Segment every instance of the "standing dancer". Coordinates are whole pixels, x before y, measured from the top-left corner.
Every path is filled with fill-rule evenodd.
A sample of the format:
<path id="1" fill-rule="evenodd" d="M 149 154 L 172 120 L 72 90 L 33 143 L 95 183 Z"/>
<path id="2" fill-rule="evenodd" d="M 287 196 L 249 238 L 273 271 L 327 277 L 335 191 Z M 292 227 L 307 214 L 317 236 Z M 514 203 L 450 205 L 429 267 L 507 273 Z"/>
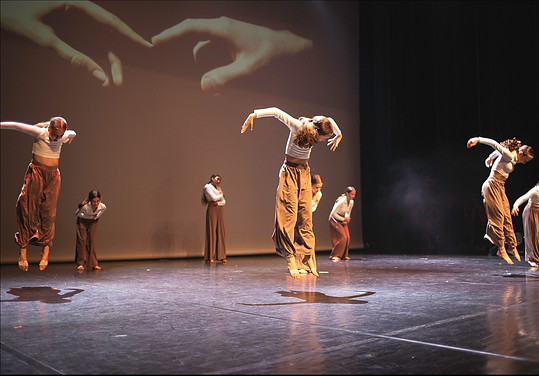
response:
<path id="1" fill-rule="evenodd" d="M 15 240 L 20 248 L 18 265 L 21 270 L 28 271 L 27 250 L 27 245 L 31 243 L 42 247 L 41 258 L 39 265 L 40 270 L 44 270 L 47 266 L 49 253 L 55 233 L 56 210 L 61 181 L 60 172 L 58 168 L 62 144 L 71 142 L 76 135 L 75 131 L 67 130 L 67 121 L 61 117 L 54 117 L 49 121 L 33 125 L 17 122 L 8 121 L 0 123 L 2 129 L 11 129 L 34 136 L 33 149 L 33 158 L 27 169 L 21 191 L 17 201 L 16 207 L 18 226 L 18 231 L 15 235 Z"/>
<path id="2" fill-rule="evenodd" d="M 99 219 L 106 209 L 106 205 L 101 202 L 101 196 L 100 192 L 92 189 L 89 193 L 87 198 L 78 204 L 78 209 L 76 212 L 77 219 L 76 226 L 76 253 L 75 260 L 77 264 L 77 270 L 83 271 L 85 262 L 88 269 L 101 270 L 102 268 L 98 265 L 96 239 L 97 227 Z"/>
<path id="3" fill-rule="evenodd" d="M 333 119 L 325 116 L 316 116 L 312 118 L 301 117 L 297 119 L 275 107 L 256 110 L 247 117 L 241 129 L 242 134 L 249 128 L 253 130 L 253 122 L 255 118 L 264 117 L 275 117 L 287 126 L 290 131 L 285 152 L 285 159 L 280 171 L 280 179 L 276 197 L 275 220 L 275 227 L 272 237 L 277 254 L 286 259 L 288 269 L 293 278 L 300 278 L 295 256 L 298 254 L 303 256 L 303 263 L 307 264 L 312 274 L 318 276 L 314 255 L 315 249 L 315 238 L 312 223 L 312 193 L 310 172 L 308 162 L 312 147 L 318 143 L 327 140 L 331 151 L 337 148 L 342 138 L 341 131 Z"/>
<path id="4" fill-rule="evenodd" d="M 347 261 L 350 260 L 348 255 L 350 243 L 350 235 L 348 225 L 351 219 L 351 212 L 354 205 L 354 200 L 356 193 L 355 187 L 349 186 L 341 196 L 336 200 L 329 217 L 329 226 L 333 248 L 329 257 L 333 261 L 339 261 L 343 259 Z"/>
<path id="5" fill-rule="evenodd" d="M 208 263 L 214 263 L 219 260 L 227 264 L 226 256 L 224 212 L 223 207 L 226 203 L 223 191 L 220 185 L 222 176 L 215 174 L 210 176 L 210 181 L 204 186 L 202 196 L 202 203 L 207 204 L 206 219 L 206 233 L 204 259 Z"/>
<path id="6" fill-rule="evenodd" d="M 532 267 L 539 267 L 539 179 L 535 186 L 528 191 L 528 192 L 517 199 L 513 205 L 512 214 L 516 216 L 519 214 L 519 206 L 528 201 L 522 213 L 522 217 L 524 233 L 525 249 L 525 259 Z"/>
<path id="7" fill-rule="evenodd" d="M 482 193 L 488 221 L 485 236 L 490 241 L 498 248 L 497 255 L 501 257 L 509 264 L 514 264 L 506 252 L 505 244 L 506 242 L 510 251 L 520 263 L 520 257 L 517 248 L 517 243 L 514 232 L 511 216 L 509 203 L 505 191 L 505 182 L 509 175 L 514 170 L 514 166 L 519 163 L 524 164 L 533 159 L 534 155 L 533 149 L 529 146 L 525 145 L 521 145 L 521 141 L 514 139 L 509 139 L 501 143 L 499 143 L 492 139 L 480 137 L 474 137 L 467 140 L 467 148 L 470 148 L 479 143 L 490 145 L 494 150 L 485 161 L 486 166 L 492 168 L 489 176 L 482 185 Z"/>

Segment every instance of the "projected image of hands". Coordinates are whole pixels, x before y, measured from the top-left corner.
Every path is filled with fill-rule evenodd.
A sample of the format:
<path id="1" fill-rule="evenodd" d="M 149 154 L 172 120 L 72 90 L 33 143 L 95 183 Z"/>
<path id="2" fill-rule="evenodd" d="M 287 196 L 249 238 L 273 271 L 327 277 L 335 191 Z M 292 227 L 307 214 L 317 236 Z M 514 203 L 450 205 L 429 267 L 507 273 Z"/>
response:
<path id="1" fill-rule="evenodd" d="M 67 10 L 71 7 L 77 8 L 85 13 L 94 20 L 109 26 L 117 32 L 127 37 L 133 41 L 146 47 L 151 47 L 151 43 L 146 41 L 119 18 L 97 5 L 88 1 L 1 1 L 1 24 L 2 28 L 29 39 L 40 46 L 53 49 L 60 58 L 68 60 L 73 65 L 85 69 L 106 87 L 110 85 L 111 77 L 114 85 L 119 86 L 123 83 L 123 73 L 121 59 L 112 51 L 108 51 L 108 60 L 110 64 L 110 74 L 93 59 L 65 42 L 56 35 L 54 27 L 46 24 L 42 21 L 43 17 L 52 12 L 59 9 Z M 96 41 L 96 43 L 103 43 L 103 41 Z"/>
<path id="2" fill-rule="evenodd" d="M 104 87 L 120 86 L 124 83 L 123 64 L 120 55 L 111 48 L 106 51 L 108 66 L 103 66 L 97 63 L 98 57 L 83 53 L 77 45 L 72 45 L 59 37 L 55 31 L 55 25 L 46 24 L 43 20 L 49 13 L 76 8 L 97 23 L 105 25 L 115 34 L 124 37 L 125 43 L 134 43 L 148 49 L 157 46 L 174 49 L 175 45 L 172 41 L 187 37 L 198 39 L 192 50 L 193 62 L 197 64 L 199 55 L 206 50 L 211 50 L 215 44 L 224 45 L 231 63 L 214 66 L 200 78 L 200 85 L 203 92 L 216 93 L 226 85 L 241 77 L 248 76 L 279 58 L 301 54 L 312 49 L 313 41 L 285 30 L 276 30 L 226 17 L 204 19 L 200 18 L 184 18 L 173 26 L 165 29 L 152 37 L 151 42 L 145 39 L 118 16 L 90 1 L 1 1 L 1 27 L 33 42 L 39 46 L 54 50 L 60 59 L 66 60 L 72 65 L 86 71 Z M 95 43 L 107 48 L 107 40 L 95 40 Z M 179 51 L 170 51 L 174 54 Z"/>
<path id="3" fill-rule="evenodd" d="M 197 36 L 201 39 L 193 48 L 193 56 L 196 63 L 199 52 L 210 47 L 217 41 L 225 42 L 232 60 L 230 64 L 217 67 L 205 73 L 201 80 L 201 87 L 203 91 L 211 92 L 219 89 L 234 79 L 251 74 L 260 68 L 270 63 L 275 59 L 282 56 L 298 54 L 312 49 L 312 41 L 294 34 L 286 30 L 278 31 L 225 17 L 211 19 L 187 19 L 153 37 L 152 42 L 154 46 L 191 34 Z"/>

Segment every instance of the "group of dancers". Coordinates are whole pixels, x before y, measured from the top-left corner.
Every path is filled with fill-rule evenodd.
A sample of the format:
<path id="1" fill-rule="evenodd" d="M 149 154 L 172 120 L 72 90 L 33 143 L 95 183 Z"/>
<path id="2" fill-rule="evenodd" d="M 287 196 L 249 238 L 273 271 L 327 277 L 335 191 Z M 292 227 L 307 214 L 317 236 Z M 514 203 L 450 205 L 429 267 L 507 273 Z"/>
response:
<path id="1" fill-rule="evenodd" d="M 335 151 L 342 139 L 342 134 L 337 124 L 331 117 L 321 116 L 295 118 L 275 107 L 253 110 L 242 125 L 241 133 L 253 128 L 255 118 L 274 117 L 287 126 L 290 131 L 285 150 L 285 158 L 280 170 L 275 207 L 275 226 L 272 236 L 276 253 L 284 258 L 290 274 L 293 278 L 300 278 L 300 274 L 307 273 L 318 276 L 315 252 L 315 237 L 313 229 L 312 215 L 320 199 L 322 182 L 320 177 L 311 176 L 309 162 L 311 151 L 316 144 L 326 141 L 331 151 Z M 55 230 L 56 207 L 60 186 L 60 173 L 58 167 L 62 144 L 71 142 L 76 135 L 74 131 L 67 129 L 67 121 L 61 117 L 54 117 L 49 121 L 33 125 L 11 121 L 1 122 L 1 129 L 11 129 L 31 135 L 34 139 L 32 160 L 28 167 L 16 207 L 18 227 L 15 239 L 20 248 L 18 265 L 21 270 L 28 271 L 27 244 L 42 246 L 39 268 L 43 270 L 47 267 L 49 253 Z M 520 261 L 512 223 L 510 206 L 505 191 L 505 181 L 517 163 L 526 163 L 534 157 L 533 149 L 515 139 L 507 140 L 501 143 L 482 137 L 475 137 L 468 140 L 466 147 L 470 148 L 479 143 L 489 145 L 496 150 L 484 162 L 492 170 L 482 188 L 488 223 L 485 237 L 498 247 L 497 254 L 509 264 L 513 264 L 508 253 Z M 205 258 L 207 262 L 226 262 L 223 210 L 226 201 L 220 185 L 221 175 L 212 175 L 203 190 L 202 201 L 207 204 Z M 77 213 L 77 248 L 76 255 L 77 269 L 84 270 L 84 263 L 95 270 L 100 270 L 95 253 L 95 233 L 97 221 L 106 208 L 98 191 L 91 191 L 86 199 L 80 204 Z M 348 253 L 350 238 L 347 225 L 354 202 L 356 191 L 351 185 L 335 203 L 329 217 L 331 237 L 333 246 L 330 257 L 332 261 L 349 260 Z M 520 204 L 529 201 L 523 212 L 525 244 L 525 260 L 533 266 L 539 265 L 539 180 L 538 184 L 514 203 L 512 213 L 518 215 Z"/>

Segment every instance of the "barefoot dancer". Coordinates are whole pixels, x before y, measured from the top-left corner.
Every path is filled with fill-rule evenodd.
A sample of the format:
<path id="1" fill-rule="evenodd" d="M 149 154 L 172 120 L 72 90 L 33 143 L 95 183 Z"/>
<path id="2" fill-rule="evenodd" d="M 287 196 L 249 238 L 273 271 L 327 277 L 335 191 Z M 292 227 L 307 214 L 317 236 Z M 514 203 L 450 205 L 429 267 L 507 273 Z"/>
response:
<path id="1" fill-rule="evenodd" d="M 276 107 L 256 110 L 248 116 L 243 125 L 241 130 L 243 134 L 249 127 L 252 131 L 254 118 L 263 117 L 275 117 L 287 126 L 290 131 L 285 153 L 285 160 L 280 171 L 280 177 L 276 200 L 275 217 L 275 229 L 272 236 L 277 254 L 286 258 L 288 268 L 293 278 L 300 278 L 295 256 L 299 254 L 303 256 L 303 262 L 308 265 L 313 275 L 318 276 L 314 255 L 315 247 L 315 238 L 312 223 L 312 197 L 310 172 L 308 162 L 312 147 L 319 142 L 326 141 L 333 152 L 338 146 L 342 138 L 341 131 L 333 119 L 323 116 L 316 116 L 312 119 L 303 117 L 296 119 Z"/>
<path id="2" fill-rule="evenodd" d="M 348 186 L 343 194 L 337 198 L 330 214 L 329 219 L 329 225 L 332 244 L 332 248 L 330 256 L 329 256 L 332 261 L 349 260 L 350 235 L 348 225 L 351 219 L 351 212 L 354 205 L 354 201 L 356 193 L 356 189 L 352 186 Z"/>
<path id="3" fill-rule="evenodd" d="M 513 138 L 500 143 L 488 138 L 479 137 L 475 137 L 468 140 L 467 147 L 470 148 L 479 143 L 490 145 L 494 150 L 485 161 L 486 167 L 491 167 L 491 171 L 489 176 L 482 186 L 482 192 L 488 220 L 485 238 L 492 242 L 498 248 L 497 255 L 501 257 L 509 264 L 513 264 L 505 248 L 505 243 L 508 244 L 509 251 L 520 263 L 520 258 L 517 248 L 517 242 L 514 233 L 509 203 L 505 191 L 505 182 L 509 175 L 513 170 L 515 165 L 519 163 L 524 164 L 534 158 L 534 151 L 530 146 L 524 145 L 521 146 L 521 142 Z"/>
<path id="4" fill-rule="evenodd" d="M 18 226 L 18 231 L 15 235 L 15 239 L 20 248 L 18 265 L 21 270 L 28 271 L 27 248 L 28 243 L 42 246 L 41 259 L 39 266 L 40 270 L 47 268 L 49 251 L 55 232 L 56 209 L 61 180 L 58 165 L 60 157 L 61 148 L 64 143 L 70 143 L 76 134 L 73 130 L 67 130 L 67 122 L 61 117 L 54 117 L 50 121 L 32 125 L 11 121 L 1 122 L 1 129 L 10 129 L 25 133 L 34 137 L 33 148 L 33 158 L 28 167 L 16 206 Z"/>

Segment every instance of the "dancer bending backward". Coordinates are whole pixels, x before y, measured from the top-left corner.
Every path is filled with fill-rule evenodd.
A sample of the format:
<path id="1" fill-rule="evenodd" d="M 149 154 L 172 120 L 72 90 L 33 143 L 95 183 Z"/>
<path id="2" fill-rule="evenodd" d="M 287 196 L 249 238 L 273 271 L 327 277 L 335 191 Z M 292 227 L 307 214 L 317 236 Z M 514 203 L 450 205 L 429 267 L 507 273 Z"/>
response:
<path id="1" fill-rule="evenodd" d="M 530 146 L 522 145 L 520 141 L 513 138 L 500 143 L 488 138 L 478 137 L 468 139 L 467 146 L 469 149 L 479 143 L 489 145 L 496 150 L 486 159 L 485 164 L 492 169 L 489 176 L 483 184 L 482 189 L 482 193 L 488 221 L 486 231 L 485 238 L 492 242 L 498 249 L 497 255 L 501 257 L 509 264 L 513 264 L 505 248 L 505 243 L 507 243 L 509 249 L 509 253 L 513 254 L 519 262 L 520 258 L 517 248 L 517 242 L 514 233 L 510 210 L 510 206 L 505 191 L 505 182 L 517 163 L 524 164 L 534 158 L 534 151 Z"/>
<path id="2" fill-rule="evenodd" d="M 308 162 L 312 147 L 318 143 L 327 140 L 331 151 L 337 148 L 342 138 L 341 131 L 333 119 L 325 116 L 316 116 L 312 118 L 301 117 L 297 119 L 275 107 L 264 109 L 258 109 L 249 115 L 242 126 L 241 133 L 245 132 L 248 128 L 253 129 L 253 122 L 255 118 L 264 117 L 275 117 L 287 126 L 290 131 L 285 151 L 285 159 L 280 171 L 280 179 L 276 197 L 275 220 L 275 227 L 272 237 L 277 254 L 286 259 L 288 269 L 293 278 L 300 278 L 295 256 L 298 254 L 303 256 L 303 263 L 307 264 L 312 274 L 318 276 L 314 255 L 315 249 L 315 239 L 312 222 L 312 193 L 310 172 Z"/>
<path id="3" fill-rule="evenodd" d="M 43 247 L 41 253 L 40 270 L 44 270 L 48 264 L 48 257 L 55 231 L 56 210 L 61 181 L 60 172 L 58 168 L 62 144 L 71 142 L 76 135 L 75 131 L 67 130 L 67 121 L 61 117 L 54 117 L 49 121 L 33 125 L 11 121 L 1 122 L 1 129 L 11 129 L 34 136 L 33 149 L 33 158 L 28 167 L 16 206 L 18 226 L 18 231 L 15 235 L 15 239 L 20 248 L 18 265 L 21 270 L 28 271 L 27 246 L 30 243 Z"/>
<path id="4" fill-rule="evenodd" d="M 331 238 L 333 247 L 329 257 L 333 261 L 339 261 L 343 259 L 347 261 L 351 259 L 349 257 L 350 235 L 348 225 L 351 219 L 351 212 L 354 205 L 354 200 L 356 193 L 355 187 L 349 186 L 341 196 L 336 200 L 329 217 L 329 225 Z"/>
<path id="5" fill-rule="evenodd" d="M 525 259 L 532 267 L 539 267 L 539 180 L 534 187 L 525 194 L 518 198 L 513 205 L 512 214 L 516 217 L 519 213 L 519 208 L 525 201 L 527 203 L 522 213 L 522 217 L 524 233 L 525 249 Z"/>

